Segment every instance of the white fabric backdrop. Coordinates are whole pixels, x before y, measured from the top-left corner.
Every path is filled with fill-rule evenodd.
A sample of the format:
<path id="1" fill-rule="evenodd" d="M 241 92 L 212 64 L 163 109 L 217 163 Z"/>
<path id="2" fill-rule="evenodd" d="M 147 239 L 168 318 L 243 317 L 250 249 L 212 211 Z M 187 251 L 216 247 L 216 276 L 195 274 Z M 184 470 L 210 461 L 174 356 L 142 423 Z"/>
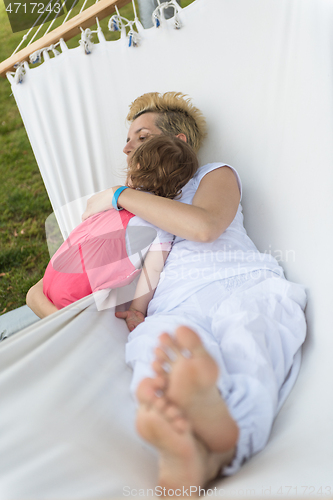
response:
<path id="1" fill-rule="evenodd" d="M 144 92 L 178 90 L 190 95 L 208 119 L 209 136 L 200 154 L 201 163 L 224 161 L 239 170 L 244 186 L 243 203 L 247 230 L 261 251 L 269 251 L 282 262 L 288 279 L 304 284 L 309 294 L 307 313 L 309 332 L 305 347 L 301 372 L 295 388 L 278 417 L 268 447 L 248 463 L 237 476 L 223 481 L 221 488 L 246 494 L 246 488 L 253 488 L 259 497 L 270 487 L 272 495 L 282 486 L 281 493 L 298 494 L 333 494 L 332 471 L 333 460 L 332 333 L 332 249 L 333 181 L 333 119 L 332 95 L 333 3 L 328 0 L 197 0 L 180 13 L 184 28 L 175 31 L 171 19 L 158 30 L 153 28 L 142 33 L 142 45 L 137 48 L 128 48 L 125 40 L 96 44 L 91 55 L 85 55 L 80 48 L 68 51 L 28 72 L 22 84 L 13 86 L 13 91 L 22 115 L 54 209 L 121 181 L 125 162 L 122 150 L 126 137 L 125 117 L 130 102 Z M 7 359 L 7 351 L 12 352 L 8 366 L 0 374 L 0 384 L 7 386 L 8 398 L 0 417 L 0 429 L 7 429 L 14 413 L 23 422 L 28 397 L 19 397 L 23 390 L 33 400 L 42 393 L 30 383 L 31 359 L 35 360 L 47 405 L 34 410 L 38 416 L 28 421 L 21 434 L 14 431 L 0 442 L 0 498 L 91 498 L 119 494 L 127 477 L 132 485 L 154 485 L 154 455 L 134 437 L 131 418 L 126 433 L 117 432 L 117 464 L 104 460 L 114 442 L 103 437 L 117 428 L 113 405 L 104 412 L 112 426 L 100 432 L 94 427 L 85 427 L 87 443 L 76 426 L 77 414 L 72 412 L 71 398 L 84 392 L 81 376 L 75 377 L 75 370 L 89 370 L 91 377 L 100 368 L 93 356 L 85 358 L 79 346 L 81 325 L 85 325 L 84 314 L 70 316 L 71 312 L 60 312 L 57 318 L 47 320 L 0 345 L 0 359 Z M 103 412 L 108 400 L 118 401 L 112 365 L 107 365 L 103 389 L 94 388 L 94 408 L 90 406 L 91 421 Z M 113 344 L 108 335 L 100 342 L 100 327 L 90 331 L 88 325 L 81 330 L 84 336 L 103 358 L 103 342 Z M 67 219 L 59 220 L 65 235 L 79 220 L 85 204 L 83 200 Z M 60 402 L 64 417 L 56 432 L 49 433 L 48 421 Z M 140 457 L 122 450 L 121 441 L 129 432 Z M 44 349 L 58 357 L 59 363 L 54 373 L 43 360 Z M 119 365 L 119 387 L 126 388 L 130 376 L 127 370 Z M 64 353 L 63 339 L 68 337 L 73 361 L 61 363 Z M 120 421 L 134 409 L 127 400 L 123 410 L 116 406 Z M 31 357 L 21 358 L 20 347 L 31 350 Z M 90 469 L 91 457 L 98 453 L 101 459 Z M 60 479 L 58 490 L 50 477 L 51 471 Z M 13 459 L 9 462 L 4 443 L 8 443 Z M 70 444 L 56 447 L 60 436 Z M 62 390 L 71 381 L 71 385 L 61 400 Z M 24 439 L 29 443 L 23 452 L 20 444 Z M 125 471 L 117 477 L 117 467 Z M 51 453 L 52 461 L 42 460 Z M 57 402 L 51 412 L 49 404 Z M 123 346 L 117 355 L 122 358 Z"/>

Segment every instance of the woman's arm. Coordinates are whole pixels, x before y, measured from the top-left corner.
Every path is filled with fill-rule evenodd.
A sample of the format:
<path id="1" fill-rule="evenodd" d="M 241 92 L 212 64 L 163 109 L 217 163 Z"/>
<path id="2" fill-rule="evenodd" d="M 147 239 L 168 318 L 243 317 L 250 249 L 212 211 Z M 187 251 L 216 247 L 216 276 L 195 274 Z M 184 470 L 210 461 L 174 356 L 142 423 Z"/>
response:
<path id="1" fill-rule="evenodd" d="M 26 303 L 35 314 L 41 318 L 43 318 L 59 310 L 57 308 L 52 302 L 51 303 L 43 293 L 43 279 L 42 279 L 30 288 L 26 296 Z"/>
<path id="2" fill-rule="evenodd" d="M 149 251 L 146 257 L 142 271 L 135 292 L 134 298 L 128 311 L 118 312 L 115 314 L 117 318 L 125 319 L 128 327 L 131 332 L 137 325 L 144 321 L 147 311 L 148 305 L 154 294 L 156 288 L 159 281 L 160 275 L 169 252 L 165 251 L 157 251 Z"/>
<path id="3" fill-rule="evenodd" d="M 118 198 L 118 205 L 162 229 L 175 235 L 191 241 L 208 242 L 215 241 L 231 223 L 236 215 L 240 199 L 240 193 L 235 175 L 229 167 L 220 167 L 205 175 L 200 183 L 191 205 L 141 192 L 133 189 L 125 189 Z M 113 208 L 111 204 L 113 193 L 119 186 L 117 186 L 94 196 L 88 201 L 87 209 L 83 216 L 84 220 L 98 211 Z"/>

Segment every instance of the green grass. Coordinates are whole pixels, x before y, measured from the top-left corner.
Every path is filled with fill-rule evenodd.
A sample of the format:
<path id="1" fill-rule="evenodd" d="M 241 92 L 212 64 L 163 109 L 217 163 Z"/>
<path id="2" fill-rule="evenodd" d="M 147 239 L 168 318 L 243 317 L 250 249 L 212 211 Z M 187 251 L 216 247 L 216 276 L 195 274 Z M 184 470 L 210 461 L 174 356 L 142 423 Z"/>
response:
<path id="1" fill-rule="evenodd" d="M 0 315 L 25 304 L 26 293 L 31 286 L 42 278 L 49 259 L 49 255 L 45 235 L 45 221 L 52 211 L 50 203 L 14 99 L 11 95 L 11 89 L 7 79 L 0 78 Z M 20 42 L 24 32 L 13 34 L 5 9 L 4 3 L 0 1 L 0 61 L 4 60 L 10 56 Z M 119 34 L 107 32 L 107 20 L 103 20 L 101 25 L 108 40 L 117 38 Z M 121 9 L 121 15 L 131 18 L 131 4 Z M 71 47 L 78 45 L 78 36 L 67 44 Z M 182 8 L 190 4 L 194 0 L 182 0 Z"/>

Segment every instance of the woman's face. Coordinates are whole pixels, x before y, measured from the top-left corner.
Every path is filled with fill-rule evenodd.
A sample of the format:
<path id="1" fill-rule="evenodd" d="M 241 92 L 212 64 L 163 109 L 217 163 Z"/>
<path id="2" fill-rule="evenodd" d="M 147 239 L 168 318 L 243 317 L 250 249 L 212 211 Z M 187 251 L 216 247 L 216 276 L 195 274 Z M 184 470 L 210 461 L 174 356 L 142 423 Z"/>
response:
<path id="1" fill-rule="evenodd" d="M 127 156 L 127 162 L 135 150 L 149 137 L 162 134 L 162 131 L 157 127 L 155 123 L 156 119 L 156 113 L 148 112 L 141 115 L 132 122 L 129 129 L 128 133 L 127 142 L 123 150 L 123 151 Z"/>

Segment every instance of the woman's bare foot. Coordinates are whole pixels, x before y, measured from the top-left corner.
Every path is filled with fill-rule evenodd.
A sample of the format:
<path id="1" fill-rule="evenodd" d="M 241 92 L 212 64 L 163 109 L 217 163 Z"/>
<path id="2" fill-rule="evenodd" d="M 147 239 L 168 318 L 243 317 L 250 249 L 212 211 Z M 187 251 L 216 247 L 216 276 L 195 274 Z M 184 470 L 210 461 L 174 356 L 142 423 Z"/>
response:
<path id="1" fill-rule="evenodd" d="M 137 417 L 137 428 L 140 435 L 146 440 L 157 448 L 159 452 L 159 475 L 158 484 L 163 490 L 164 496 L 170 494 L 170 490 L 179 490 L 176 496 L 183 496 L 184 490 L 191 495 L 197 493 L 198 487 L 203 486 L 217 475 L 220 468 L 219 463 L 199 440 L 195 438 L 191 431 L 190 422 L 184 418 L 177 407 L 167 402 L 166 398 L 160 397 L 149 403 L 141 402 L 139 406 Z"/>
<path id="2" fill-rule="evenodd" d="M 153 368 L 156 373 L 156 379 L 146 379 L 145 383 L 137 390 L 145 393 L 145 397 L 154 399 L 154 394 L 159 390 L 164 392 L 165 397 L 172 403 L 178 406 L 191 423 L 194 432 L 210 451 L 221 452 L 229 452 L 235 448 L 238 438 L 238 426 L 231 416 L 225 403 L 216 385 L 218 374 L 218 365 L 205 349 L 198 335 L 189 328 L 182 326 L 177 329 L 173 338 L 167 333 L 160 335 L 160 347 L 155 350 L 156 357 Z"/>

